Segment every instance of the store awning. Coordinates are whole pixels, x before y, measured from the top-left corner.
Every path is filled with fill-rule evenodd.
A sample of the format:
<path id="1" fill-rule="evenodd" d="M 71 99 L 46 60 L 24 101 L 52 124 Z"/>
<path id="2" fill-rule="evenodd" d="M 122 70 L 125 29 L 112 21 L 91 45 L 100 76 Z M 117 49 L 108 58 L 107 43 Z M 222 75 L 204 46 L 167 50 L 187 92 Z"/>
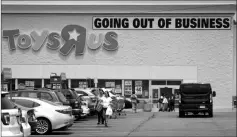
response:
<path id="1" fill-rule="evenodd" d="M 12 78 L 31 79 L 39 79 L 43 78 L 45 79 L 49 79 L 51 73 L 57 73 L 58 76 L 62 73 L 66 73 L 67 79 L 96 79 L 94 78 L 101 79 L 176 79 L 193 80 L 197 80 L 197 66 L 134 66 L 102 65 L 3 65 L 4 67 L 8 67 L 12 69 Z"/>

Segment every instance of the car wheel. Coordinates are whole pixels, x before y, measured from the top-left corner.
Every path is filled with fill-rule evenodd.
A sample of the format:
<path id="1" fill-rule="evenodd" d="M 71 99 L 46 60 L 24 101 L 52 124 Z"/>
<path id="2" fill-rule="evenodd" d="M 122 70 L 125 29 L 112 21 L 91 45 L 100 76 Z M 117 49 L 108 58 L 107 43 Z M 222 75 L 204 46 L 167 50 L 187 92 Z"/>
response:
<path id="1" fill-rule="evenodd" d="M 49 121 L 50 120 L 48 120 L 44 118 L 38 118 L 37 121 L 37 125 L 35 130 L 36 134 L 43 135 L 47 134 L 51 132 L 51 125 Z"/>
<path id="2" fill-rule="evenodd" d="M 213 109 L 209 110 L 208 114 L 209 112 L 209 117 L 213 117 Z"/>

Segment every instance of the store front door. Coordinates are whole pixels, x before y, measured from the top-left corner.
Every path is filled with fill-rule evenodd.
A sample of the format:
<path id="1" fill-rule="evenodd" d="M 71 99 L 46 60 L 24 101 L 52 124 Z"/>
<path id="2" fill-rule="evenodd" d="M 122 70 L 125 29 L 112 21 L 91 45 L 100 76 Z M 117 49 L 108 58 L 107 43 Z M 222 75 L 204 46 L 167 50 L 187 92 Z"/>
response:
<path id="1" fill-rule="evenodd" d="M 153 86 L 151 87 L 152 91 L 152 95 L 151 99 L 152 99 L 153 106 L 157 106 L 155 107 L 160 108 L 161 105 L 160 104 L 158 101 L 160 98 L 162 94 L 167 95 L 169 97 L 173 95 L 171 94 L 175 94 L 175 92 L 179 87 L 180 86 L 166 85 L 160 85 L 158 86 Z"/>
<path id="2" fill-rule="evenodd" d="M 153 90 L 152 88 L 152 103 L 158 103 L 159 97 L 159 89 L 154 88 Z"/>

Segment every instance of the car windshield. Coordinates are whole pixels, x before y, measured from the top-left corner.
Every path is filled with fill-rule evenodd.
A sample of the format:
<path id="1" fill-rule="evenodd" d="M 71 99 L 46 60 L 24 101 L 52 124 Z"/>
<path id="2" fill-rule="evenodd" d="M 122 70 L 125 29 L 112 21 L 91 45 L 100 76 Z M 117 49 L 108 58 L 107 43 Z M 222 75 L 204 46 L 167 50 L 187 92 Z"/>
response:
<path id="1" fill-rule="evenodd" d="M 76 94 L 74 90 L 71 90 L 67 92 L 70 92 L 71 91 L 73 99 L 76 99 L 78 95 L 77 95 L 77 93 Z M 69 90 L 69 89 L 68 89 Z"/>
<path id="2" fill-rule="evenodd" d="M 9 100 L 7 96 L 3 95 L 2 94 L 1 101 L 1 109 L 14 109 L 15 107 L 15 105 Z"/>
<path id="3" fill-rule="evenodd" d="M 55 91 L 57 95 L 61 102 L 67 102 L 67 100 L 65 96 L 60 92 L 59 91 Z"/>

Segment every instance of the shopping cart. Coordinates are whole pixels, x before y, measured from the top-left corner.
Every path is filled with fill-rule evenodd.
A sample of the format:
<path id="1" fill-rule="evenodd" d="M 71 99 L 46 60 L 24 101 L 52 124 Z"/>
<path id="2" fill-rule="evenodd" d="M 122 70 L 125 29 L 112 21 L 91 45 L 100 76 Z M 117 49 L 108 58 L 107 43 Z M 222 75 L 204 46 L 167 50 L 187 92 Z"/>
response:
<path id="1" fill-rule="evenodd" d="M 125 104 L 125 100 L 123 99 L 118 99 L 117 102 L 117 113 L 120 115 L 118 116 L 122 115 L 126 115 L 125 110 L 124 112 Z"/>

